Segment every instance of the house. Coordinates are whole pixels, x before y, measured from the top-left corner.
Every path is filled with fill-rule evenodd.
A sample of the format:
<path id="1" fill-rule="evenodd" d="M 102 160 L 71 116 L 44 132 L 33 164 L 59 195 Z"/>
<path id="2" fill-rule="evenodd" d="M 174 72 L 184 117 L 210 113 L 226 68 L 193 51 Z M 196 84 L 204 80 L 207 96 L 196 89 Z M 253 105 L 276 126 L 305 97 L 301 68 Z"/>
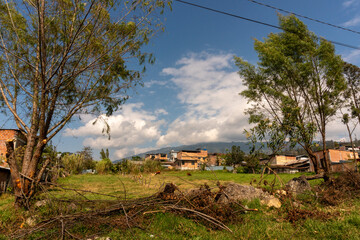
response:
<path id="1" fill-rule="evenodd" d="M 354 169 L 354 164 L 353 160 L 359 158 L 359 156 L 357 152 L 355 152 L 355 157 L 353 152 L 352 151 L 348 151 L 335 149 L 327 149 L 326 152 L 330 161 L 331 165 L 330 167 L 332 172 L 339 172 L 343 171 L 352 170 Z M 322 166 L 321 161 L 324 158 L 323 151 L 318 151 L 313 153 L 316 157 L 319 166 Z M 310 170 L 314 172 L 314 167 L 312 163 L 310 165 Z"/>
<path id="2" fill-rule="evenodd" d="M 207 159 L 208 154 L 207 150 L 198 149 L 196 150 L 184 150 L 180 151 L 177 153 L 177 157 L 175 160 L 175 167 L 176 169 L 185 170 L 195 170 L 199 168 L 201 163 L 206 163 L 208 158 Z"/>
<path id="3" fill-rule="evenodd" d="M 6 155 L 7 151 L 5 142 L 12 139 L 14 142 L 14 148 L 17 148 L 26 144 L 26 139 L 24 134 L 21 130 L 13 129 L 0 129 L 0 193 L 5 192 L 7 188 L 10 183 L 10 170 L 9 166 L 7 162 Z"/>
<path id="4" fill-rule="evenodd" d="M 295 156 L 293 155 L 277 155 L 273 154 L 275 155 L 270 155 L 268 159 L 263 159 L 260 161 L 260 165 L 267 165 L 273 170 L 278 173 L 289 173 L 304 172 L 309 171 L 310 166 L 310 162 L 308 156 L 304 155 Z"/>
<path id="5" fill-rule="evenodd" d="M 26 139 L 24 134 L 21 130 L 15 129 L 0 129 L 0 166 L 7 168 L 8 166 L 6 158 L 6 153 L 7 151 L 5 142 L 9 140 L 13 140 L 14 142 L 14 147 L 15 149 L 26 144 Z"/>
<path id="6" fill-rule="evenodd" d="M 266 159 L 262 159 L 260 162 L 260 164 L 265 165 L 263 164 L 276 165 L 284 165 L 290 162 L 296 161 L 296 156 L 292 155 L 287 155 L 273 154 L 269 156 L 270 157 Z"/>
<path id="7" fill-rule="evenodd" d="M 168 158 L 167 154 L 162 153 L 158 153 L 152 154 L 153 153 L 149 154 L 147 154 L 146 153 L 145 160 L 157 160 L 163 162 L 168 160 Z"/>
<path id="8" fill-rule="evenodd" d="M 339 150 L 346 151 L 353 151 L 353 150 L 352 146 L 348 145 L 343 145 L 345 146 L 341 146 L 340 145 Z M 360 150 L 359 147 L 354 147 L 354 151 L 358 152 Z"/>
<path id="9" fill-rule="evenodd" d="M 171 152 L 169 154 L 169 159 L 171 162 L 175 162 L 176 158 L 177 160 L 177 155 L 178 151 L 171 150 Z"/>

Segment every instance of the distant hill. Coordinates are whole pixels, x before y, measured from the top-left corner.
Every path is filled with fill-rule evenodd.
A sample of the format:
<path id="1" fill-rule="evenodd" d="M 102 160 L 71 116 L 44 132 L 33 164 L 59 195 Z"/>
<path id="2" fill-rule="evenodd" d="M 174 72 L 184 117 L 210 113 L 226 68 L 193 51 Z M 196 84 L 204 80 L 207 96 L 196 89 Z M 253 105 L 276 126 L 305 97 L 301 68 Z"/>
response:
<path id="1" fill-rule="evenodd" d="M 240 146 L 241 150 L 245 152 L 245 153 L 249 153 L 251 145 L 251 143 L 249 142 L 209 142 L 205 143 L 200 143 L 189 145 L 184 145 L 173 147 L 167 147 L 149 151 L 140 154 L 134 155 L 135 156 L 145 157 L 146 154 L 155 153 L 168 153 L 172 150 L 176 151 L 187 150 L 195 150 L 199 148 L 204 149 L 205 149 L 210 153 L 225 153 L 227 148 L 228 149 L 230 150 L 233 145 Z M 115 160 L 114 163 L 121 161 L 122 160 Z M 130 156 L 126 158 L 129 158 L 134 157 Z"/>

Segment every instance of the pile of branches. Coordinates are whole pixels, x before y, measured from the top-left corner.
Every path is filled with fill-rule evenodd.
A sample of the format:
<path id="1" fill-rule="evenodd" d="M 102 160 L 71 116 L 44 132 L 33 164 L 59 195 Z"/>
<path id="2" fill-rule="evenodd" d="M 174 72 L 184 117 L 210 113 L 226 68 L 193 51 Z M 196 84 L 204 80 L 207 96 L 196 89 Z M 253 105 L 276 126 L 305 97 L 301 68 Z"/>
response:
<path id="1" fill-rule="evenodd" d="M 360 174 L 356 172 L 357 173 L 349 171 L 349 172 L 344 173 L 336 178 L 333 178 L 326 182 L 320 185 L 316 190 L 318 194 L 320 202 L 326 205 L 330 205 L 334 206 L 339 204 L 345 200 L 360 197 Z"/>
<path id="2" fill-rule="evenodd" d="M 46 233 L 43 239 L 55 239 L 60 237 L 60 239 L 82 239 L 85 237 L 74 231 L 74 227 L 80 224 L 92 227 L 93 236 L 86 236 L 86 238 L 91 238 L 100 235 L 104 225 L 110 228 L 131 229 L 135 227 L 145 230 L 149 222 L 151 222 L 151 217 L 160 212 L 164 213 L 168 212 L 186 217 L 202 223 L 208 227 L 214 229 L 221 229 L 232 232 L 226 225 L 229 221 L 236 221 L 241 219 L 240 213 L 247 211 L 257 210 L 255 209 L 248 209 L 237 202 L 232 202 L 222 203 L 218 202 L 219 197 L 224 193 L 222 191 L 223 187 L 219 184 L 218 189 L 214 191 L 206 184 L 202 186 L 198 189 L 194 189 L 186 193 L 181 192 L 175 185 L 170 183 L 165 185 L 165 188 L 160 192 L 150 197 L 127 200 L 111 200 L 103 201 L 85 200 L 81 201 L 71 200 L 73 201 L 59 199 L 53 200 L 75 206 L 73 210 L 69 207 L 65 207 L 66 211 L 61 211 L 55 216 L 50 217 L 41 221 L 34 226 L 29 228 L 18 230 L 12 234 L 11 239 L 19 239 L 26 238 L 31 234 L 38 232 Z"/>

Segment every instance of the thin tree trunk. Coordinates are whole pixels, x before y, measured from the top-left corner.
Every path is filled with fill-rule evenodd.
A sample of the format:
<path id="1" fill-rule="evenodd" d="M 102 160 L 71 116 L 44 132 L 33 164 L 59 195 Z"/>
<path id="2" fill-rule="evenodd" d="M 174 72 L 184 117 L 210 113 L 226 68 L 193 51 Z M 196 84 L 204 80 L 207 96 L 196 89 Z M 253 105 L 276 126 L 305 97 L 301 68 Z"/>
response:
<path id="1" fill-rule="evenodd" d="M 23 183 L 18 166 L 16 162 L 15 154 L 14 143 L 13 141 L 7 141 L 5 142 L 7 151 L 6 156 L 10 169 L 11 173 L 11 177 L 15 199 L 15 206 L 19 206 L 23 205 L 24 201 L 24 197 L 22 187 L 23 187 Z"/>
<path id="2" fill-rule="evenodd" d="M 323 151 L 323 167 L 326 174 L 329 174 L 331 172 L 330 163 L 329 156 L 328 158 L 327 152 L 326 141 L 325 137 L 325 133 L 323 132 L 320 134 L 322 135 Z"/>

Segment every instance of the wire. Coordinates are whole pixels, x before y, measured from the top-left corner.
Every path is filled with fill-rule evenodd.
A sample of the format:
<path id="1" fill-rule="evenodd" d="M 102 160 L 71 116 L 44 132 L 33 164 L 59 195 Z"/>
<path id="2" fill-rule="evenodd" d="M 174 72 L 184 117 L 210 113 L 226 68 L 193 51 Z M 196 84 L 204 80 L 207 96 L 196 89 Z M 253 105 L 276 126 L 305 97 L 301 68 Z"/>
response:
<path id="1" fill-rule="evenodd" d="M 343 30 L 358 34 L 360 34 L 360 32 L 358 31 L 343 27 L 333 24 L 323 21 L 309 17 L 299 14 L 289 11 L 279 8 L 266 4 L 253 0 L 247 0 L 247 1 L 260 5 L 277 10 L 283 12 L 287 13 L 292 14 L 299 17 L 313 21 L 326 25 L 337 28 Z"/>
<path id="2" fill-rule="evenodd" d="M 200 5 L 188 2 L 181 0 L 174 0 L 176 1 L 185 4 L 189 5 L 203 9 L 214 12 L 229 16 L 252 22 L 263 25 L 271 27 L 285 31 L 292 32 L 280 27 L 275 25 L 260 21 L 244 17 L 226 12 L 218 10 Z M 356 46 L 351 45 L 344 43 L 339 42 L 326 39 L 322 37 L 320 37 L 320 38 L 325 40 L 336 45 L 340 45 L 341 46 L 358 50 L 360 50 L 360 48 Z"/>

